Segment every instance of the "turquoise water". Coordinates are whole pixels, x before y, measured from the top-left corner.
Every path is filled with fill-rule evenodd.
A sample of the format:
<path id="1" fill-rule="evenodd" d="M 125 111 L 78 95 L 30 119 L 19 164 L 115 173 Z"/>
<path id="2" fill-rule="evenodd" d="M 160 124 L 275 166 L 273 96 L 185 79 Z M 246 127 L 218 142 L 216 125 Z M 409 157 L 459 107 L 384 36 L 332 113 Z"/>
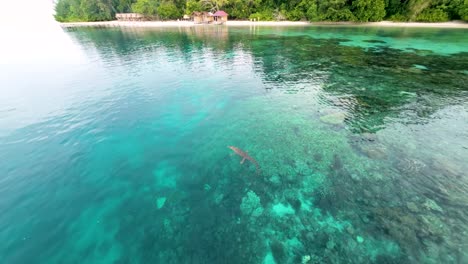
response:
<path id="1" fill-rule="evenodd" d="M 3 263 L 374 263 L 468 263 L 468 50 L 468 30 L 346 27 L 244 27 L 195 27 L 163 29 L 79 28 L 57 33 L 66 40 L 60 57 L 47 53 L 32 63 L 0 64 L 0 154 L 0 254 Z M 249 161 L 244 162 L 226 146 L 235 146 L 249 153 L 259 163 L 260 171 Z"/>

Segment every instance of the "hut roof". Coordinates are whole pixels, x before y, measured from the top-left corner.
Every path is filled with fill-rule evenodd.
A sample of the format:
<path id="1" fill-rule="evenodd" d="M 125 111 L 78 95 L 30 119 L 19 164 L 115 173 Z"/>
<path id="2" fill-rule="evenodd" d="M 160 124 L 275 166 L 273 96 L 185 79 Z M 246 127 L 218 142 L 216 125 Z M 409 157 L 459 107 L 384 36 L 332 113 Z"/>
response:
<path id="1" fill-rule="evenodd" d="M 228 16 L 228 15 L 225 11 L 221 10 L 218 11 L 213 14 L 213 16 L 221 17 Z"/>

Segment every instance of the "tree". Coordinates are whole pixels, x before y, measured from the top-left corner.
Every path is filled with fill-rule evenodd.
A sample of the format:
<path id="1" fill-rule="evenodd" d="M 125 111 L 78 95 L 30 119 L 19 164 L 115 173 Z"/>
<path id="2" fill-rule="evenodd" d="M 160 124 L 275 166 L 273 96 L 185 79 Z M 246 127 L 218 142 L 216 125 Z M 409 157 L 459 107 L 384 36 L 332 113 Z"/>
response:
<path id="1" fill-rule="evenodd" d="M 268 9 L 262 10 L 264 11 L 254 13 L 249 16 L 250 19 L 255 19 L 259 21 L 270 21 L 274 20 L 274 15 L 273 10 L 266 8 Z"/>
<path id="2" fill-rule="evenodd" d="M 385 8 L 385 4 L 384 0 L 355 0 L 352 4 L 354 11 L 353 13 L 355 14 L 357 20 L 363 22 L 375 21 L 379 21 L 384 18 L 386 13 Z"/>
<path id="3" fill-rule="evenodd" d="M 444 22 L 449 20 L 448 14 L 442 10 L 440 9 L 434 9 L 428 8 L 430 9 L 426 9 L 422 12 L 416 17 L 416 21 L 427 22 Z"/>
<path id="4" fill-rule="evenodd" d="M 458 9 L 458 13 L 461 19 L 465 20 L 463 21 L 468 21 L 468 0 L 465 0 L 463 4 L 462 3 Z"/>
<path id="5" fill-rule="evenodd" d="M 411 20 L 415 20 L 415 19 L 423 10 L 427 8 L 431 5 L 431 1 L 429 0 L 409 0 L 407 6 L 407 17 Z"/>
<path id="6" fill-rule="evenodd" d="M 65 22 L 72 21 L 99 21 L 110 20 L 114 18 L 115 13 L 112 2 L 107 0 L 59 0 L 54 8 L 56 12 L 55 17 L 57 21 Z"/>
<path id="7" fill-rule="evenodd" d="M 397 0 L 385 0 L 385 7 L 386 15 L 389 17 L 395 15 L 401 15 L 405 13 L 406 11 L 406 5 L 405 1 Z"/>
<path id="8" fill-rule="evenodd" d="M 286 12 L 286 18 L 291 21 L 298 21 L 304 18 L 305 16 L 305 15 L 300 9 L 296 8 L 294 9 Z"/>
<path id="9" fill-rule="evenodd" d="M 185 14 L 190 15 L 195 11 L 199 11 L 202 10 L 202 6 L 201 6 L 200 2 L 199 2 L 195 0 L 189 0 L 186 2 L 185 13 Z"/>
<path id="10" fill-rule="evenodd" d="M 158 0 L 137 0 L 137 2 L 132 5 L 132 11 L 143 15 L 149 17 L 154 17 L 158 14 L 157 13 Z"/>
<path id="11" fill-rule="evenodd" d="M 228 0 L 201 0 L 202 7 L 212 12 L 218 11 L 219 10 L 225 5 L 228 3 Z"/>
<path id="12" fill-rule="evenodd" d="M 166 2 L 161 3 L 157 8 L 157 13 L 160 18 L 164 20 L 171 19 L 176 19 L 180 17 L 181 15 L 181 13 L 174 3 L 166 1 Z"/>
<path id="13" fill-rule="evenodd" d="M 132 11 L 131 7 L 132 5 L 135 1 L 133 0 L 117 0 L 115 4 L 116 8 L 116 9 L 118 12 L 119 13 L 127 13 Z"/>
<path id="14" fill-rule="evenodd" d="M 318 8 L 318 12 L 320 17 L 319 20 L 334 21 L 354 21 L 355 17 L 347 5 L 347 0 L 324 0 L 319 2 Z"/>
<path id="15" fill-rule="evenodd" d="M 320 19 L 320 17 L 318 13 L 318 9 L 317 4 L 316 5 L 315 3 L 310 6 L 309 7 L 306 12 L 306 18 L 310 21 L 319 21 Z"/>
<path id="16" fill-rule="evenodd" d="M 320 17 L 318 11 L 318 5 L 317 0 L 303 0 L 297 4 L 297 8 L 301 9 L 306 18 L 310 21 L 319 21 L 320 19 Z"/>
<path id="17" fill-rule="evenodd" d="M 81 12 L 82 10 L 84 20 L 87 21 L 102 21 L 109 20 L 113 19 L 114 14 L 111 7 L 108 2 L 104 2 L 103 0 L 82 0 L 80 6 Z"/>
<path id="18" fill-rule="evenodd" d="M 355 21 L 356 19 L 353 13 L 347 8 L 338 9 L 338 10 L 333 8 L 329 8 L 323 17 L 324 20 L 333 21 Z"/>
<path id="19" fill-rule="evenodd" d="M 236 18 L 248 18 L 250 14 L 254 13 L 258 6 L 260 6 L 261 2 L 260 0 L 230 0 L 225 6 L 226 9 L 231 17 Z"/>
<path id="20" fill-rule="evenodd" d="M 60 1 L 56 4 L 55 9 L 55 19 L 60 22 L 67 22 L 69 18 L 70 4 L 70 2 L 68 1 Z"/>

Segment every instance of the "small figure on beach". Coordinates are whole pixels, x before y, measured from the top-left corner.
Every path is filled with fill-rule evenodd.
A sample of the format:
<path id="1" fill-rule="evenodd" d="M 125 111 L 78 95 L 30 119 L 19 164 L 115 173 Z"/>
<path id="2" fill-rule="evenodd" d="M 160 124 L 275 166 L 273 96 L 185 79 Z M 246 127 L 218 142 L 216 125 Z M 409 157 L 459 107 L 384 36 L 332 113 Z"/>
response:
<path id="1" fill-rule="evenodd" d="M 256 161 L 256 160 L 252 158 L 252 157 L 248 155 L 248 153 L 236 147 L 232 146 L 228 146 L 228 148 L 229 148 L 235 152 L 237 154 L 242 157 L 242 161 L 241 159 L 240 164 L 242 164 L 247 160 L 251 161 L 256 167 L 257 171 L 257 174 L 260 170 L 260 167 Z"/>

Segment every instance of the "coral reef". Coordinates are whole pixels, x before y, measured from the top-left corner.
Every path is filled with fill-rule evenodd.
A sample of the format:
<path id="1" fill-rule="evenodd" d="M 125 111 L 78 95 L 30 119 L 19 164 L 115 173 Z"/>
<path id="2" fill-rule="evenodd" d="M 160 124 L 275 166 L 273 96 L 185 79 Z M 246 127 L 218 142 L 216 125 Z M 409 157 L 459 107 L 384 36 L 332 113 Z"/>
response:
<path id="1" fill-rule="evenodd" d="M 240 206 L 240 211 L 241 209 L 242 214 L 256 218 L 257 217 L 261 216 L 264 210 L 260 202 L 260 199 L 255 192 L 251 191 L 249 191 L 246 196 L 242 199 L 242 202 Z"/>

